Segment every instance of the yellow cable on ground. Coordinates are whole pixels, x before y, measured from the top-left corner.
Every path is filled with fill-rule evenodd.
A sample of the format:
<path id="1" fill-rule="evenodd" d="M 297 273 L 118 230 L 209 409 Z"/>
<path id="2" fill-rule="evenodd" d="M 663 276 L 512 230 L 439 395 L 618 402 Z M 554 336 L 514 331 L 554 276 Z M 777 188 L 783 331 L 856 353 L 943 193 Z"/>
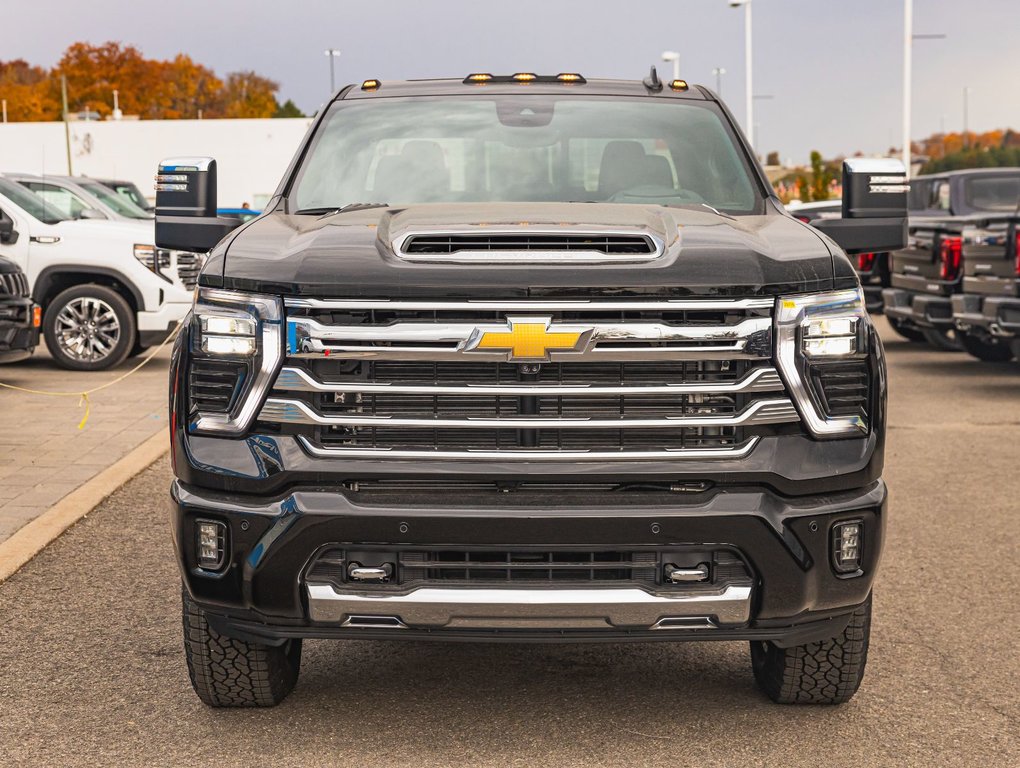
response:
<path id="1" fill-rule="evenodd" d="M 139 370 L 153 359 L 153 357 L 169 343 L 175 339 L 182 325 L 179 321 L 172 332 L 158 345 L 150 350 L 140 362 L 133 368 L 112 380 L 103 384 L 87 390 L 72 392 L 48 391 L 33 389 L 0 382 L 0 388 L 36 395 L 55 397 L 79 397 L 79 407 L 84 405 L 85 413 L 78 426 L 79 430 L 83 429 L 86 424 L 90 414 L 90 404 L 89 395 L 112 386 L 124 380 Z"/>

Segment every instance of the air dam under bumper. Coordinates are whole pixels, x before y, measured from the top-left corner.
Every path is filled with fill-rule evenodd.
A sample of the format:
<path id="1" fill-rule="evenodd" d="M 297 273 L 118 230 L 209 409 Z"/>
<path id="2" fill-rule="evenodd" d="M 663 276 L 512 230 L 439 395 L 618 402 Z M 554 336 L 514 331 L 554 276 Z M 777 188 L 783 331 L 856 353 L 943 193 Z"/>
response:
<path id="1" fill-rule="evenodd" d="M 273 644 L 291 637 L 547 641 L 727 639 L 761 638 L 791 645 L 836 635 L 845 624 L 848 613 L 867 599 L 878 566 L 887 493 L 881 480 L 857 490 L 804 497 L 785 497 L 759 486 L 745 486 L 694 494 L 650 494 L 646 503 L 617 501 L 608 494 L 595 494 L 582 501 L 557 492 L 535 504 L 516 506 L 504 496 L 498 502 L 438 493 L 406 503 L 368 503 L 349 491 L 307 488 L 269 499 L 201 489 L 175 481 L 171 489 L 175 545 L 186 587 L 220 633 Z M 333 584 L 307 578 L 310 565 L 324 549 L 335 547 L 378 550 L 459 549 L 579 549 L 660 552 L 680 547 L 724 547 L 742 554 L 751 581 L 709 589 L 659 584 L 577 585 L 478 585 L 394 584 L 383 588 Z M 850 575 L 836 574 L 831 565 L 832 524 L 852 520 L 863 522 L 861 571 Z M 204 571 L 197 563 L 195 525 L 200 519 L 225 525 L 226 563 L 218 572 Z"/>

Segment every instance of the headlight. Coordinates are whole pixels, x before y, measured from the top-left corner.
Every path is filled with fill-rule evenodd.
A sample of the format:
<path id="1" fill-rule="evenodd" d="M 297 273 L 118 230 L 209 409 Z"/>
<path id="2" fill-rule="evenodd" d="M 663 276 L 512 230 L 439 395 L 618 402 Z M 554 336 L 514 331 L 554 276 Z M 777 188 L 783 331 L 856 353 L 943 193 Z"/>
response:
<path id="1" fill-rule="evenodd" d="M 777 357 L 779 368 L 796 401 L 802 418 L 813 435 L 820 437 L 858 436 L 868 430 L 869 407 L 871 399 L 871 375 L 868 357 L 868 333 L 870 326 L 861 292 L 857 290 L 841 291 L 780 298 L 776 317 Z"/>
<path id="2" fill-rule="evenodd" d="M 168 250 L 158 249 L 153 245 L 147 244 L 134 244 L 133 249 L 135 258 L 147 268 L 164 279 L 169 280 L 160 270 L 170 268 L 170 254 Z"/>
<path id="3" fill-rule="evenodd" d="M 218 289 L 198 288 L 192 314 L 190 362 L 188 373 L 188 390 L 191 418 L 190 431 L 240 436 L 250 426 L 282 359 L 281 304 L 277 297 L 242 293 Z"/>

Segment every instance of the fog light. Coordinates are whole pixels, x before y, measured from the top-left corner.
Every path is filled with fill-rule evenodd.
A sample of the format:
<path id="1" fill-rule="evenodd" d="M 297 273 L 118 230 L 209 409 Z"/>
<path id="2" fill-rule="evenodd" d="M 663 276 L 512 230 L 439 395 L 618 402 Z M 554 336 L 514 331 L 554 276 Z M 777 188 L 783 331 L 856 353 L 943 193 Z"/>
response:
<path id="1" fill-rule="evenodd" d="M 859 520 L 836 523 L 832 529 L 833 565 L 836 571 L 840 573 L 853 573 L 859 571 L 861 563 L 862 535 L 863 523 Z"/>
<path id="2" fill-rule="evenodd" d="M 223 523 L 208 521 L 198 521 L 196 525 L 197 541 L 197 557 L 199 566 L 208 570 L 217 570 L 224 564 L 225 554 L 226 527 Z"/>

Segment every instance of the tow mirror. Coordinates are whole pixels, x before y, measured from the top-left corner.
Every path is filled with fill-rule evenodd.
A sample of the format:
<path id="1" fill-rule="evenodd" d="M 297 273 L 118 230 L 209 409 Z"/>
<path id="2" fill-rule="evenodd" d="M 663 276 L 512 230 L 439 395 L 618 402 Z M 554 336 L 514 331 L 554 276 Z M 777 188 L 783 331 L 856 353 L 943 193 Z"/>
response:
<path id="1" fill-rule="evenodd" d="M 158 248 L 196 252 L 207 252 L 213 249 L 220 240 L 241 223 L 237 218 L 217 217 L 216 161 L 211 158 L 170 158 L 160 163 L 156 180 L 156 203 L 155 240 Z"/>
<path id="2" fill-rule="evenodd" d="M 18 232 L 14 227 L 14 221 L 0 210 L 0 243 L 13 245 L 17 243 L 19 236 Z"/>
<path id="3" fill-rule="evenodd" d="M 849 254 L 894 251 L 907 247 L 907 195 L 909 190 L 905 168 L 900 161 L 892 159 L 853 158 L 844 161 L 842 176 L 843 186 L 842 219 L 816 220 L 814 226 L 829 236 Z"/>

